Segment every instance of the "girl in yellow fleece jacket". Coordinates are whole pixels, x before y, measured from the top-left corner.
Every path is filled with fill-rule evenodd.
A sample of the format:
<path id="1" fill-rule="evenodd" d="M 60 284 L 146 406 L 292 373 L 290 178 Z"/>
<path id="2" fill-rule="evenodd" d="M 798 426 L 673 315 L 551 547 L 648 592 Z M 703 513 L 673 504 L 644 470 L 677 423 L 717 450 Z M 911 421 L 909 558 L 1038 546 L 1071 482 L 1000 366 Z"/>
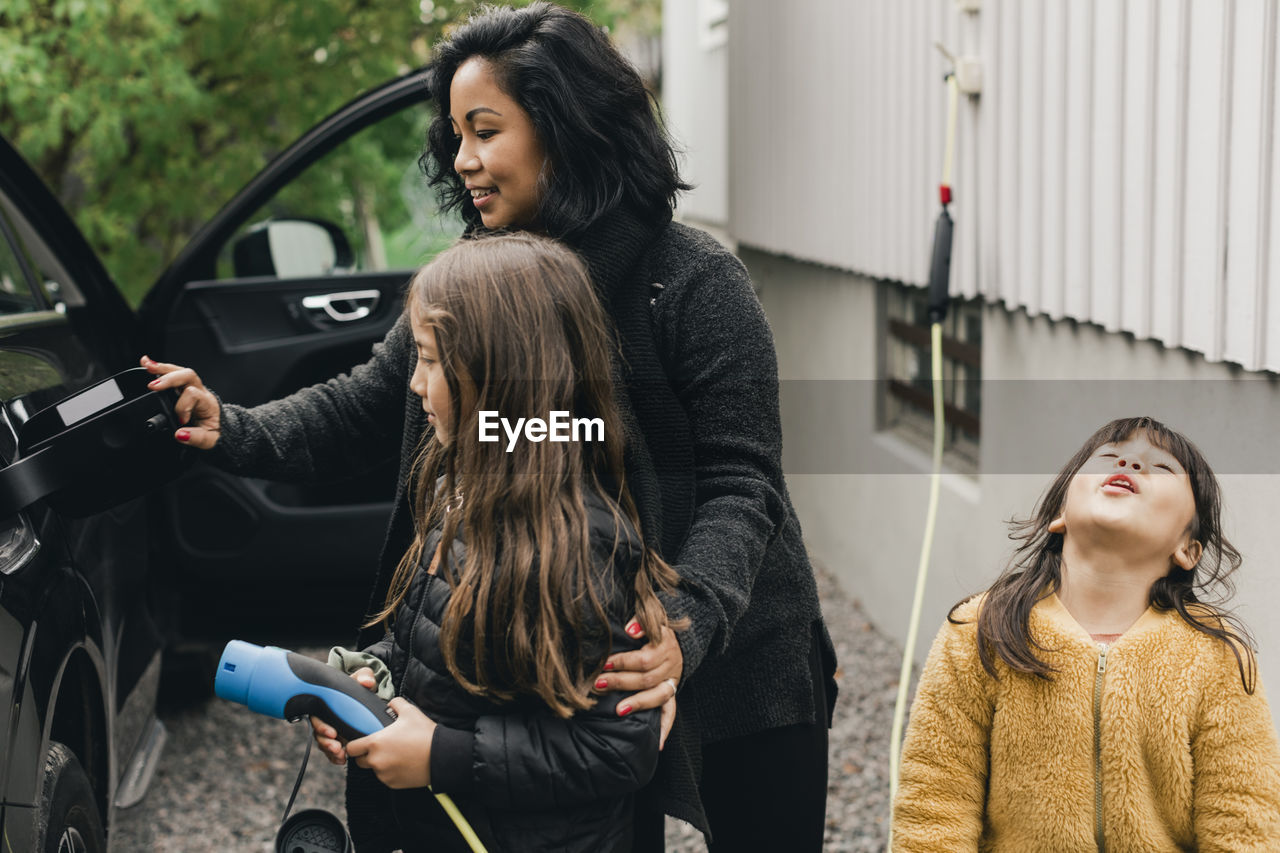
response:
<path id="1" fill-rule="evenodd" d="M 1147 417 L 1114 421 L 1096 432 L 1062 469 L 1028 520 L 1014 525 L 1020 544 L 1009 567 L 986 593 L 955 605 L 934 642 L 912 706 L 892 824 L 893 853 L 964 851 L 1035 853 L 1189 851 L 1280 851 L 1280 749 L 1246 630 L 1222 610 L 1201 600 L 1239 566 L 1240 555 L 1221 532 L 1218 482 L 1197 448 L 1182 435 Z"/>

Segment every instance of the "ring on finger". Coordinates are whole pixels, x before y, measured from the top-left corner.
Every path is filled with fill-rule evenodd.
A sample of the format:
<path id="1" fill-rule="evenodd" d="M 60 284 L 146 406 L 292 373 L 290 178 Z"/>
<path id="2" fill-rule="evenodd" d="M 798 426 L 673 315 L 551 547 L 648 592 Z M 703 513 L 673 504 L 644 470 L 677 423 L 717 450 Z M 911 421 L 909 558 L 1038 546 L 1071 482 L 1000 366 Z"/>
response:
<path id="1" fill-rule="evenodd" d="M 674 697 L 677 693 L 678 688 L 676 680 L 671 677 L 669 677 L 664 680 L 666 684 L 670 685 L 672 692 L 672 697 Z"/>

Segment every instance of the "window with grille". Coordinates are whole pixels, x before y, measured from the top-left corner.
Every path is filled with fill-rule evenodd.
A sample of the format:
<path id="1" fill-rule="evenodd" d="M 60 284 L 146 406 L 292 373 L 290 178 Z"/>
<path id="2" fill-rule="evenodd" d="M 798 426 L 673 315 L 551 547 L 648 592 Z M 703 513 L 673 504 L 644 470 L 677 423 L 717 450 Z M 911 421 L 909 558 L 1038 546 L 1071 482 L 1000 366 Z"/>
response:
<path id="1" fill-rule="evenodd" d="M 927 290 L 891 282 L 880 283 L 881 372 L 880 428 L 894 433 L 932 453 L 933 411 L 930 326 L 927 315 Z M 976 474 L 981 424 L 982 301 L 952 299 L 943 327 L 942 361 L 945 433 L 945 460 L 950 468 Z"/>

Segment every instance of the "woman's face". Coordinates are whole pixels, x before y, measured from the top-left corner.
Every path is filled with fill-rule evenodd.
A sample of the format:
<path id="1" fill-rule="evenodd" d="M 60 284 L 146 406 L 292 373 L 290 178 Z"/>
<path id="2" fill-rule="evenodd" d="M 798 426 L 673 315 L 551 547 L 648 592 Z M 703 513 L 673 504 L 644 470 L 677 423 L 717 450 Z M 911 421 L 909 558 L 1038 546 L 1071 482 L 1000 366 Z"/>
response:
<path id="1" fill-rule="evenodd" d="M 488 62 L 479 56 L 464 61 L 455 73 L 450 85 L 451 123 L 460 144 L 454 167 L 462 178 L 485 227 L 490 229 L 535 227 L 540 198 L 538 180 L 546 164 L 545 154 L 529 114 L 499 87 Z"/>

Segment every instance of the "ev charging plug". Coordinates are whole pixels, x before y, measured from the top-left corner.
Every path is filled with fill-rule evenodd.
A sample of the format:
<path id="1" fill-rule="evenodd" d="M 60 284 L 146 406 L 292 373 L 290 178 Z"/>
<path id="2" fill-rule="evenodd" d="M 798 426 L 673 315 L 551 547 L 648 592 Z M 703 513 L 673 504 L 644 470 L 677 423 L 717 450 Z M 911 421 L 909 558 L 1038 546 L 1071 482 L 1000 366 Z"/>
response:
<path id="1" fill-rule="evenodd" d="M 252 711 L 280 719 L 296 721 L 305 716 L 317 717 L 330 725 L 345 739 L 352 740 L 379 731 L 396 719 L 394 712 L 377 696 L 344 673 L 321 662 L 277 647 L 264 647 L 233 639 L 226 646 L 220 660 L 215 678 L 215 693 L 221 698 L 247 706 Z"/>

